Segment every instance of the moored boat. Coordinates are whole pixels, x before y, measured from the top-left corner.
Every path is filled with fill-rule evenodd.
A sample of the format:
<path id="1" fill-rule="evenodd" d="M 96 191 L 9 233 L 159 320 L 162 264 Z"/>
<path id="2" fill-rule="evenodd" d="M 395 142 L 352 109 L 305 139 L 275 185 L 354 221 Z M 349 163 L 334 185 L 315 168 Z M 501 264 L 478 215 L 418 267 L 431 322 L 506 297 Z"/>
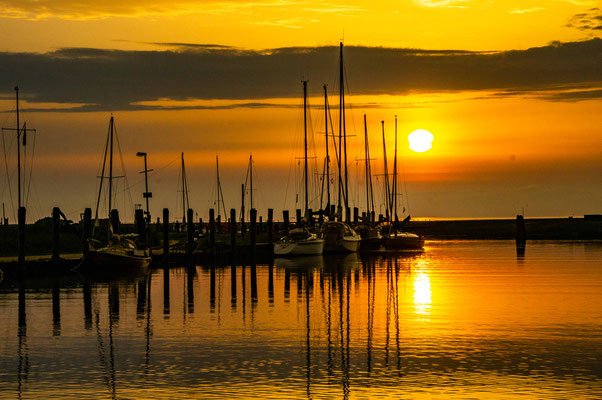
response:
<path id="1" fill-rule="evenodd" d="M 323 253 L 325 242 L 324 240 L 317 237 L 317 235 L 310 232 L 305 228 L 294 228 L 288 232 L 288 234 L 274 243 L 274 255 L 281 255 L 293 256 L 297 255 L 319 255 Z"/>
<path id="2" fill-rule="evenodd" d="M 386 250 L 418 250 L 423 249 L 424 245 L 424 238 L 417 234 L 409 232 L 398 232 L 387 235 L 383 239 L 383 243 Z"/>
<path id="3" fill-rule="evenodd" d="M 106 247 L 92 247 L 99 245 L 99 241 L 89 240 L 91 248 L 86 255 L 81 265 L 85 267 L 112 268 L 134 268 L 143 269 L 147 268 L 151 260 L 148 250 L 139 249 L 133 239 L 134 235 L 112 235 Z"/>
<path id="4" fill-rule="evenodd" d="M 327 221 L 322 227 L 322 235 L 325 241 L 324 251 L 333 253 L 356 252 L 359 250 L 361 239 L 360 235 L 355 232 L 350 226 L 342 222 L 334 221 Z"/>

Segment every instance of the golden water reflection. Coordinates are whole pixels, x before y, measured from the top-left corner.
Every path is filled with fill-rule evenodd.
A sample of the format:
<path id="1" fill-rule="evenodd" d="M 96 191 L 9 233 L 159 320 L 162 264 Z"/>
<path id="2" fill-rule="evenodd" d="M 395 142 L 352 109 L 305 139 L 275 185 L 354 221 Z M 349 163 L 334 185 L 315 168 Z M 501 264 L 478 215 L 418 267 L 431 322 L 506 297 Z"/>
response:
<path id="1" fill-rule="evenodd" d="M 520 393 L 526 398 L 585 398 L 602 393 L 602 355 L 599 322 L 602 318 L 602 282 L 598 266 L 602 248 L 544 244 L 532 246 L 518 269 L 513 243 L 447 243 L 431 244 L 425 253 L 393 255 L 275 259 L 273 264 L 252 266 L 198 266 L 153 270 L 147 276 L 97 280 L 75 275 L 18 281 L 9 277 L 0 285 L 0 311 L 5 323 L 0 329 L 0 398 L 210 398 L 264 398 L 268 399 L 405 397 L 410 398 L 467 398 L 478 392 L 481 398 L 504 398 L 504 393 Z"/>

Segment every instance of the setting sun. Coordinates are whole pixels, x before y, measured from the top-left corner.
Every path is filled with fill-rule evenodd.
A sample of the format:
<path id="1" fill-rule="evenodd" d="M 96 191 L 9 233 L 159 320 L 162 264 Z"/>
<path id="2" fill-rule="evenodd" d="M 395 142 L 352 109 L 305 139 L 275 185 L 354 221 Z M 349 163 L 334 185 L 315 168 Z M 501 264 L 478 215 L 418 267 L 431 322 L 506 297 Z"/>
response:
<path id="1" fill-rule="evenodd" d="M 425 152 L 432 148 L 433 135 L 429 132 L 423 129 L 419 129 L 414 131 L 408 135 L 409 146 L 412 151 L 417 152 Z"/>

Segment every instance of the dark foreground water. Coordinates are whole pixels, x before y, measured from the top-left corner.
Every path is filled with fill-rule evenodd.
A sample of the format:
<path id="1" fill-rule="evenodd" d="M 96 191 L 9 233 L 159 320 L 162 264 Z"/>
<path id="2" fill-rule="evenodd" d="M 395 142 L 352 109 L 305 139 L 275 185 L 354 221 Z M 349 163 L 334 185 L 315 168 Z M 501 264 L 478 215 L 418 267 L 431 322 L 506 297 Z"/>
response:
<path id="1" fill-rule="evenodd" d="M 267 399 L 302 398 L 505 399 L 602 399 L 602 243 L 530 243 L 524 257 L 518 256 L 512 242 L 430 242 L 424 253 L 405 255 L 322 257 L 292 260 L 277 259 L 272 266 L 153 270 L 149 276 L 98 282 L 75 276 L 27 281 L 20 292 L 18 282 L 6 280 L 0 284 L 0 399 L 60 399 L 113 398 L 123 399 L 256 398 Z"/>

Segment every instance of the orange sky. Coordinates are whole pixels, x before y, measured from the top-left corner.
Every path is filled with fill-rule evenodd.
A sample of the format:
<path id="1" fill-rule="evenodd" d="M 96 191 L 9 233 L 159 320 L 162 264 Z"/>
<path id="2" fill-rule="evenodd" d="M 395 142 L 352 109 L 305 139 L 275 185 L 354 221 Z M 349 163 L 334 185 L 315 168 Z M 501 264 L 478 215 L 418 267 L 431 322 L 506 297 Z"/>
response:
<path id="1" fill-rule="evenodd" d="M 13 85 L 21 85 L 25 120 L 38 130 L 33 178 L 28 202 L 32 220 L 47 215 L 56 204 L 77 220 L 82 208 L 94 206 L 97 168 L 100 164 L 110 110 L 114 112 L 134 203 L 141 203 L 138 151 L 148 151 L 150 167 L 160 170 L 151 178 L 153 216 L 164 207 L 177 208 L 178 154 L 186 152 L 193 206 L 204 218 L 215 194 L 215 153 L 220 153 L 226 207 L 238 207 L 249 153 L 256 158 L 258 192 L 256 203 L 261 210 L 301 207 L 294 202 L 300 177 L 292 161 L 301 154 L 301 78 L 309 79 L 312 131 L 316 136 L 312 177 L 322 168 L 323 146 L 322 82 L 328 83 L 335 129 L 337 125 L 337 50 L 333 47 L 320 71 L 300 53 L 266 51 L 249 55 L 249 76 L 245 76 L 244 61 L 240 70 L 229 67 L 243 49 L 272 49 L 278 47 L 336 45 L 342 36 L 348 46 L 359 46 L 346 59 L 349 110 L 347 124 L 350 135 L 348 155 L 352 179 L 351 198 L 359 208 L 364 206 L 363 177 L 356 159 L 363 158 L 363 113 L 367 114 L 374 173 L 382 174 L 382 140 L 379 122 L 385 119 L 390 158 L 393 152 L 393 115 L 399 115 L 400 158 L 404 167 L 410 211 L 415 217 L 510 217 L 526 207 L 527 216 L 577 215 L 602 212 L 602 124 L 600 92 L 602 78 L 595 54 L 576 45 L 552 60 L 549 56 L 558 46 L 547 46 L 551 41 L 577 42 L 586 40 L 599 53 L 600 46 L 590 39 L 599 37 L 600 1 L 517 1 L 423 0 L 375 3 L 360 1 L 329 3 L 307 1 L 223 2 L 185 0 L 180 2 L 126 0 L 118 2 L 26 1 L 3 0 L 0 14 L 2 75 L 0 122 L 4 128 L 14 125 Z M 374 47 L 477 51 L 522 50 L 538 46 L 542 51 L 498 53 L 413 55 L 394 65 L 379 65 L 379 57 L 389 57 Z M 406 136 L 415 129 L 427 129 L 435 135 L 432 150 L 419 154 L 408 150 Z M 93 63 L 113 57 L 133 57 L 116 63 L 110 79 L 125 90 L 116 93 L 113 86 L 94 85 L 105 69 Z M 125 50 L 116 54 L 55 50 L 71 47 Z M 2 164 L 3 202 L 11 204 L 6 171 Z M 14 138 L 8 162 L 14 202 Z M 275 57 L 266 76 L 259 76 L 264 58 Z M 318 208 L 317 180 L 312 187 L 313 207 Z M 68 112 L 71 107 L 89 107 L 87 112 Z M 51 64 L 74 60 L 55 69 Z M 123 71 L 124 84 L 116 83 Z M 212 51 L 200 45 L 212 44 Z M 21 67 L 33 64 L 37 70 Z"/>

